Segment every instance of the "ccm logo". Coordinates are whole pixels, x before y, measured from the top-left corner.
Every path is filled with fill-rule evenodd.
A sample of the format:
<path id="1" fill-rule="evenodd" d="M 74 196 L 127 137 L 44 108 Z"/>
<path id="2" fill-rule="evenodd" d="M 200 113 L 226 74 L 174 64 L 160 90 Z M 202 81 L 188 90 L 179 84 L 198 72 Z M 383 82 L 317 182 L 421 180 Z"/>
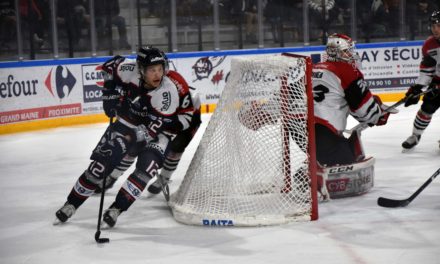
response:
<path id="1" fill-rule="evenodd" d="M 352 166 L 342 166 L 344 167 L 331 168 L 329 171 L 330 175 L 332 173 L 336 173 L 345 172 L 352 171 L 354 167 Z"/>

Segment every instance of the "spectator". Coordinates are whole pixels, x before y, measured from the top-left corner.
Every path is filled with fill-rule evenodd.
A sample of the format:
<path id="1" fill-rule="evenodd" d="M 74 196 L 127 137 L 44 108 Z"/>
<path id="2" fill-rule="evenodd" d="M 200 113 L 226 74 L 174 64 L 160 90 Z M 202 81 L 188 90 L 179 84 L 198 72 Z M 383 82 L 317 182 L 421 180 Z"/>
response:
<path id="1" fill-rule="evenodd" d="M 202 21 L 207 21 L 208 19 L 212 19 L 212 13 L 213 7 L 211 1 L 203 0 L 193 0 L 193 2 L 191 6 L 192 14 L 197 20 Z"/>
<path id="2" fill-rule="evenodd" d="M 370 9 L 370 13 L 368 22 L 371 26 L 367 29 L 369 29 L 368 35 L 369 34 L 368 38 L 373 37 L 384 37 L 389 36 L 388 33 L 388 21 L 387 17 L 389 14 L 386 10 L 384 4 L 382 0 L 372 0 L 371 2 Z"/>
<path id="3" fill-rule="evenodd" d="M 97 31 L 101 41 L 105 41 L 99 45 L 104 48 L 110 46 L 112 41 L 111 36 L 112 25 L 116 26 L 118 31 L 119 37 L 118 45 L 119 49 L 130 49 L 127 39 L 127 34 L 125 18 L 120 15 L 120 8 L 118 0 L 95 0 L 95 11 L 96 25 Z"/>
<path id="4" fill-rule="evenodd" d="M 399 22 L 400 17 L 400 13 L 399 9 L 400 9 L 399 3 L 400 5 L 400 0 L 383 0 L 384 7 L 386 15 L 385 16 L 385 21 L 387 28 L 388 32 L 388 36 L 398 36 L 399 32 L 400 23 Z"/>
<path id="5" fill-rule="evenodd" d="M 437 6 L 435 2 L 431 0 L 407 0 L 407 19 L 409 27 L 410 34 L 409 39 L 414 40 L 416 34 L 424 35 L 425 33 L 429 34 L 430 23 L 429 18 L 430 14 L 437 10 Z"/>
<path id="6" fill-rule="evenodd" d="M 191 0 L 177 0 L 176 2 L 176 6 L 180 7 L 176 9 L 176 14 L 177 24 L 180 26 L 184 25 L 188 25 L 192 23 L 193 19 L 192 9 L 193 1 Z"/>
<path id="7" fill-rule="evenodd" d="M 330 24 L 337 18 L 338 14 L 338 10 L 335 6 L 335 0 L 310 0 L 308 1 L 310 12 L 310 18 L 316 18 L 316 20 L 311 22 L 316 23 L 320 31 L 318 38 L 322 41 L 323 44 L 326 44 L 327 40 L 326 40 L 328 33 Z"/>
<path id="8" fill-rule="evenodd" d="M 39 48 L 44 44 L 43 36 L 44 38 L 44 25 L 43 18 L 44 20 L 41 4 L 38 0 L 19 0 L 19 11 L 22 18 L 24 22 L 25 26 L 29 33 L 30 39 L 31 51 L 36 43 Z"/>
<path id="9" fill-rule="evenodd" d="M 283 26 L 281 22 L 281 18 L 283 9 L 283 0 L 268 0 L 266 5 L 264 9 L 264 16 L 266 20 L 269 23 L 274 42 L 277 43 L 279 42 L 281 33 L 282 32 L 281 27 Z"/>
<path id="10" fill-rule="evenodd" d="M 245 29 L 246 33 L 246 40 L 251 43 L 257 43 L 257 25 L 258 21 L 257 12 L 257 7 L 258 1 L 256 0 L 245 0 L 244 3 L 244 12 L 246 21 L 246 25 Z"/>
<path id="11" fill-rule="evenodd" d="M 78 49 L 80 45 L 80 42 L 83 37 L 83 30 L 88 30 L 90 26 L 90 16 L 88 12 L 88 4 L 86 1 L 78 0 L 57 0 L 57 23 L 60 28 L 60 32 L 65 32 L 69 46 L 69 50 Z"/>
<path id="12" fill-rule="evenodd" d="M 0 48 L 2 49 L 4 48 L 9 49 L 12 41 L 16 33 L 15 29 L 16 21 L 16 14 L 14 6 L 14 0 L 0 0 Z"/>

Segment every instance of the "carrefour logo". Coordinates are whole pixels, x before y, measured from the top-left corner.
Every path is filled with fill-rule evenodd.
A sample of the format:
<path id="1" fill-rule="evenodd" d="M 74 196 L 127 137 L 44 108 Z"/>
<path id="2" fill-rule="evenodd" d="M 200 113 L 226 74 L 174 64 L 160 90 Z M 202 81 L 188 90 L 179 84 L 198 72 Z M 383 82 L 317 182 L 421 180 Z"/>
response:
<path id="1" fill-rule="evenodd" d="M 66 67 L 60 65 L 55 68 L 55 71 L 53 67 L 48 74 L 45 81 L 45 85 L 49 92 L 55 97 L 55 96 L 61 99 L 69 95 L 73 89 L 76 83 L 76 79 L 67 67 Z M 67 95 L 66 94 L 67 91 Z"/>

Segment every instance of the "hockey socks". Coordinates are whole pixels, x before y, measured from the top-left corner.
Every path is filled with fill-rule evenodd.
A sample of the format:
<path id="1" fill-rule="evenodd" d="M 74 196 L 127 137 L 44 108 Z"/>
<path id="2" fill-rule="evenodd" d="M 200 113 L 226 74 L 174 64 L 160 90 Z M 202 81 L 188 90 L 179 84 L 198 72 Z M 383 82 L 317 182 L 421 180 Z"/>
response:
<path id="1" fill-rule="evenodd" d="M 67 198 L 67 202 L 75 207 L 75 209 L 79 208 L 91 195 L 93 195 L 98 183 L 92 182 L 89 177 L 87 177 L 88 172 L 86 170 L 79 178 L 72 189 Z"/>
<path id="2" fill-rule="evenodd" d="M 427 113 L 420 109 L 417 114 L 414 121 L 413 134 L 416 135 L 421 135 L 431 121 L 433 114 L 431 114 Z"/>
<path id="3" fill-rule="evenodd" d="M 432 114 L 429 114 L 420 109 L 417 114 L 414 121 L 413 127 L 413 131 L 412 135 L 405 140 L 402 144 L 402 147 L 407 150 L 411 149 L 419 143 L 422 134 L 431 121 L 432 117 Z"/>

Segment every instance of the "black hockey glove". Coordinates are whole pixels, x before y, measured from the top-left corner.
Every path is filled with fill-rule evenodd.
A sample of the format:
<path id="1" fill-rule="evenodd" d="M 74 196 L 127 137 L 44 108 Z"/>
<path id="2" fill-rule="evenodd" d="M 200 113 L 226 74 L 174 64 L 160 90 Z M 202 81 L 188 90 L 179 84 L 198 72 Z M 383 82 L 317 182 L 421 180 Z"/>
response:
<path id="1" fill-rule="evenodd" d="M 177 132 L 183 129 L 183 127 L 181 123 L 176 116 L 170 117 L 164 117 L 158 116 L 151 114 L 148 115 L 149 124 L 148 126 L 150 134 L 155 136 L 163 131 L 167 131 L 173 133 Z"/>
<path id="2" fill-rule="evenodd" d="M 118 90 L 113 90 L 103 89 L 102 94 L 103 106 L 105 114 L 109 117 L 114 117 L 116 114 L 117 109 L 119 108 L 120 102 L 120 94 Z"/>
<path id="3" fill-rule="evenodd" d="M 404 106 L 407 107 L 411 105 L 416 104 L 419 102 L 422 91 L 422 87 L 424 86 L 418 84 L 414 84 L 416 85 L 411 86 L 406 93 L 406 98 Z"/>

